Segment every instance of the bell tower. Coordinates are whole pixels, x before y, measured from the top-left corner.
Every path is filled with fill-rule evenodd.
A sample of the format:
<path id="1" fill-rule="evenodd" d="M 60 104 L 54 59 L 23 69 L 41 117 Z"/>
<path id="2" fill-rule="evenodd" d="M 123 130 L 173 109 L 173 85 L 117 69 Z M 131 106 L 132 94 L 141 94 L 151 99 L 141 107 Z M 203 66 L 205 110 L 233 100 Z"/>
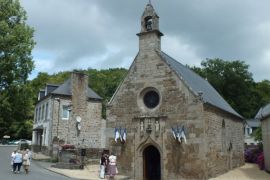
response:
<path id="1" fill-rule="evenodd" d="M 156 13 L 151 3 L 149 2 L 146 6 L 142 16 L 141 19 L 141 32 L 137 34 L 139 37 L 139 50 L 141 51 L 145 51 L 154 50 L 161 51 L 161 37 L 164 34 L 159 31 L 159 17 Z"/>

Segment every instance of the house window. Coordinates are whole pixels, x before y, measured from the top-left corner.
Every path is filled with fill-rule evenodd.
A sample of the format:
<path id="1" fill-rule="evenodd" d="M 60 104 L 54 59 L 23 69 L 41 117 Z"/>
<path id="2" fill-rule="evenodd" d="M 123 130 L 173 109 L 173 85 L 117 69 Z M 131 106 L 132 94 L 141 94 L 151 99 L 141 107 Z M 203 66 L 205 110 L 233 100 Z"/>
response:
<path id="1" fill-rule="evenodd" d="M 45 112 L 45 120 L 47 120 L 48 116 L 48 103 L 46 103 Z"/>
<path id="2" fill-rule="evenodd" d="M 68 120 L 69 118 L 69 110 L 68 112 L 69 107 L 65 105 L 63 105 L 62 108 L 62 119 L 64 120 Z"/>
<path id="3" fill-rule="evenodd" d="M 38 121 L 42 120 L 41 119 L 41 107 L 39 107 L 38 117 Z"/>
<path id="4" fill-rule="evenodd" d="M 252 133 L 252 129 L 250 128 L 246 128 L 247 132 L 247 135 L 250 135 Z"/>
<path id="5" fill-rule="evenodd" d="M 38 114 L 38 108 L 36 106 L 35 115 L 34 122 L 37 122 Z"/>
<path id="6" fill-rule="evenodd" d="M 44 116 L 45 112 L 44 110 L 45 106 L 43 104 L 42 107 L 42 116 L 41 120 L 44 120 Z"/>

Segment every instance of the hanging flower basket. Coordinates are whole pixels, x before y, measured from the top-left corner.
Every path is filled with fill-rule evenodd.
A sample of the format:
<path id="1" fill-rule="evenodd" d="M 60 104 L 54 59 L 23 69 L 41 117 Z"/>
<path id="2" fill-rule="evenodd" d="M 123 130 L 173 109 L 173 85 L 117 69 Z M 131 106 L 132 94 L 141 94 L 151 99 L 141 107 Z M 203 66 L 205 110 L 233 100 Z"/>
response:
<path id="1" fill-rule="evenodd" d="M 73 149 L 71 150 L 75 149 L 75 146 L 71 144 L 64 144 L 63 146 L 62 144 L 62 149 L 64 150 Z"/>

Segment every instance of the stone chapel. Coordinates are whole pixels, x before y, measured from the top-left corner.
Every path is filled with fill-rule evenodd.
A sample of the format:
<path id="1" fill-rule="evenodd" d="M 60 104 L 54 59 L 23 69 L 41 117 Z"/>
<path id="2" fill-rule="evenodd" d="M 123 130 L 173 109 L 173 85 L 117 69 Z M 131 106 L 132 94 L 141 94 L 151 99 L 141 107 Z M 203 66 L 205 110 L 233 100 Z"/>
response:
<path id="1" fill-rule="evenodd" d="M 149 2 L 146 7 L 141 18 L 141 31 L 137 35 L 139 38 L 139 51 L 130 68 L 127 75 L 118 88 L 108 104 L 107 113 L 107 123 L 106 146 L 111 152 L 117 156 L 117 164 L 119 172 L 128 175 L 130 179 L 143 180 L 205 179 L 219 175 L 244 164 L 244 159 L 243 154 L 244 148 L 243 119 L 219 94 L 209 83 L 191 70 L 168 55 L 161 50 L 161 38 L 164 34 L 160 32 L 159 25 L 159 17 L 152 6 Z M 124 128 L 126 133 L 126 141 L 114 138 L 117 130 L 122 136 Z"/>

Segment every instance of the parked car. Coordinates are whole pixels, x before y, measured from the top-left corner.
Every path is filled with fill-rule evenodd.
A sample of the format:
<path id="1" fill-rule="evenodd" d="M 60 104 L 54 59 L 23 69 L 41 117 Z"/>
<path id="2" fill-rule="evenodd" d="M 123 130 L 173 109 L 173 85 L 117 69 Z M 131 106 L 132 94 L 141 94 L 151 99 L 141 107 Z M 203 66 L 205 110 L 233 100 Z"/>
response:
<path id="1" fill-rule="evenodd" d="M 15 140 L 12 140 L 8 142 L 8 145 L 15 145 L 16 140 L 15 142 Z"/>
<path id="2" fill-rule="evenodd" d="M 15 145 L 24 144 L 26 144 L 31 145 L 31 141 L 29 140 L 24 139 L 20 139 L 20 140 L 14 142 Z"/>

